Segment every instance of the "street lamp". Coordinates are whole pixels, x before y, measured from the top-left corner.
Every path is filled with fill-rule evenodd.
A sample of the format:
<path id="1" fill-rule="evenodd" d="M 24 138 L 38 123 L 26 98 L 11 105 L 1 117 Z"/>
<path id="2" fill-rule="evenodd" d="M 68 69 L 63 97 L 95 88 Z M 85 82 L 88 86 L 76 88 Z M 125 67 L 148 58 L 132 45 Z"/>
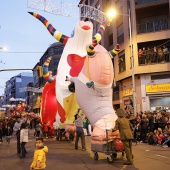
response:
<path id="1" fill-rule="evenodd" d="M 131 24 L 132 26 L 131 19 L 130 10 L 129 8 L 129 13 L 127 14 L 120 14 L 118 15 L 126 16 L 128 17 L 129 31 L 130 41 L 131 55 L 130 60 L 131 58 L 131 64 L 132 74 L 132 78 L 133 94 L 133 104 L 134 114 L 136 117 L 136 91 L 135 82 L 134 67 L 134 59 L 133 50 L 132 37 L 132 33 Z M 116 15 L 116 10 L 112 9 L 113 10 L 109 10 L 108 13 L 109 20 L 113 19 Z"/>
<path id="2" fill-rule="evenodd" d="M 4 50 L 5 51 L 9 50 L 8 49 L 7 46 L 4 46 L 0 47 L 0 49 Z"/>

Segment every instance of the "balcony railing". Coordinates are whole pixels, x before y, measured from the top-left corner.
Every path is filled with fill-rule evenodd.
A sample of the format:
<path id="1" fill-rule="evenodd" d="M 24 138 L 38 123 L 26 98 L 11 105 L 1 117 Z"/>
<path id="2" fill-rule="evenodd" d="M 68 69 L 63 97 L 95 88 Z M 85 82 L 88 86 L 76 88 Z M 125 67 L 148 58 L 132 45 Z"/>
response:
<path id="1" fill-rule="evenodd" d="M 166 19 L 162 20 L 155 21 L 149 22 L 148 22 L 140 24 L 137 24 L 137 31 L 139 35 L 141 33 L 154 32 L 162 30 L 166 30 L 169 29 L 168 24 L 168 20 Z"/>

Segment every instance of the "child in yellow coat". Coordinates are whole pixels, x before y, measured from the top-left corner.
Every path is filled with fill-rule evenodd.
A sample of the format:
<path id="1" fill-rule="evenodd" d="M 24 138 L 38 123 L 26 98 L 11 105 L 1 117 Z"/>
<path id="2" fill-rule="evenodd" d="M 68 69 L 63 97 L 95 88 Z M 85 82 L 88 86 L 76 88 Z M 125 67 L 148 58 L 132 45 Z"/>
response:
<path id="1" fill-rule="evenodd" d="M 44 147 L 43 138 L 37 138 L 36 141 L 36 151 L 35 149 L 34 154 L 33 161 L 30 167 L 30 170 L 44 170 L 46 166 L 46 153 L 48 152 L 48 148 L 49 147 L 45 146 Z"/>

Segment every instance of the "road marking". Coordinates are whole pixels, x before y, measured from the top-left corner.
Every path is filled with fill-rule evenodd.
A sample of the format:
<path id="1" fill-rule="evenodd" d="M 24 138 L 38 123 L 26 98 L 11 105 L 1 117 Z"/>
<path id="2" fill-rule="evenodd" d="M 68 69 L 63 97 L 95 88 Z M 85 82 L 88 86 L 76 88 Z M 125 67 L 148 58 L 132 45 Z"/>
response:
<path id="1" fill-rule="evenodd" d="M 170 160 L 170 158 L 165 156 L 154 154 L 156 156 L 164 158 L 169 158 Z"/>

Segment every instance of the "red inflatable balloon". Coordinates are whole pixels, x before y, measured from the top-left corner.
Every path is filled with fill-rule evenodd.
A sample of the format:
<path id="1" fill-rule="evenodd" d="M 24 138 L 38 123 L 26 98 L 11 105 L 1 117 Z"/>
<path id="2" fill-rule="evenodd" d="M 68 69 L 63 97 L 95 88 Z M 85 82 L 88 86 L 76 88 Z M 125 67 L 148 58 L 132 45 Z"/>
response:
<path id="1" fill-rule="evenodd" d="M 47 82 L 44 87 L 42 95 L 41 106 L 41 110 L 40 114 L 41 122 L 42 124 L 47 123 L 48 126 L 53 127 L 53 124 L 56 116 L 57 110 L 57 105 L 55 89 L 55 85 L 56 81 L 55 80 L 50 83 Z"/>

